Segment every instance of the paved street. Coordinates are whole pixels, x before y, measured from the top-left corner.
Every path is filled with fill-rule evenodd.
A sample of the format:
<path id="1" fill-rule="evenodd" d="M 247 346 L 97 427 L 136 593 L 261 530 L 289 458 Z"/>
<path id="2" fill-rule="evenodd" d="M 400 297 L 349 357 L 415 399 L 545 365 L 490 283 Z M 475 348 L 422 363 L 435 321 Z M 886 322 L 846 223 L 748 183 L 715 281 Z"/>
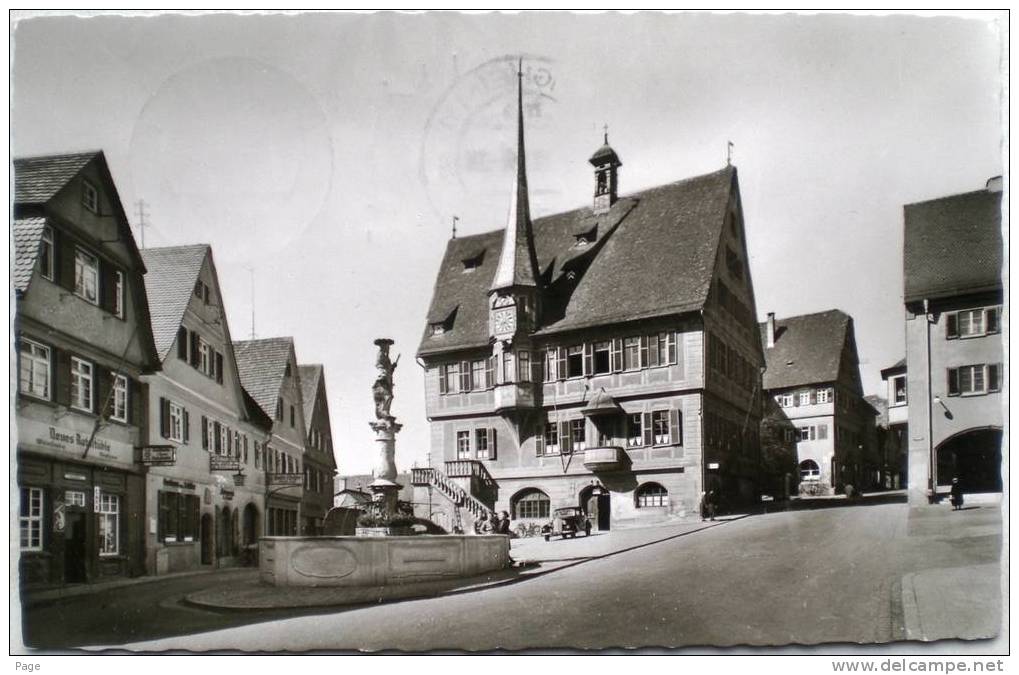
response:
<path id="1" fill-rule="evenodd" d="M 923 612 L 931 587 L 918 586 L 909 607 L 903 608 L 903 577 L 909 585 L 947 578 L 956 586 L 968 584 L 965 567 L 978 565 L 983 579 L 996 573 L 1001 544 L 1000 515 L 995 505 L 952 512 L 947 506 L 911 513 L 904 504 L 872 504 L 753 516 L 640 547 L 640 543 L 668 536 L 667 528 L 621 531 L 584 540 L 548 543 L 531 540 L 516 543 L 514 555 L 560 560 L 575 556 L 602 556 L 518 583 L 465 594 L 330 611 L 277 621 L 284 613 L 215 613 L 181 606 L 178 599 L 208 583 L 208 578 L 194 577 L 144 585 L 28 610 L 26 638 L 31 645 L 120 645 L 143 650 L 188 649 L 193 650 L 426 649 L 444 647 L 489 650 L 496 648 L 804 644 L 824 642 L 881 642 L 906 638 L 906 612 Z M 997 631 L 997 606 L 960 608 L 975 636 Z M 618 537 L 621 544 L 611 556 L 591 550 Z M 223 583 L 251 583 L 242 571 Z"/>

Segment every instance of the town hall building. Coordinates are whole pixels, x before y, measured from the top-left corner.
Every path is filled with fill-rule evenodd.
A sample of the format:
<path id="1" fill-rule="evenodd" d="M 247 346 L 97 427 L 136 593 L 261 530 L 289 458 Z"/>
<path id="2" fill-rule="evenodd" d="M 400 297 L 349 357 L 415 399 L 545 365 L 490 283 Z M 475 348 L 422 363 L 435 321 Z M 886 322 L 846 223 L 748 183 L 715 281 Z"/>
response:
<path id="1" fill-rule="evenodd" d="M 450 240 L 439 269 L 418 356 L 425 370 L 426 407 L 431 429 L 430 466 L 413 470 L 416 512 L 448 528 L 466 527 L 473 518 L 489 511 L 508 511 L 516 525 L 545 521 L 555 508 L 570 506 L 585 508 L 597 529 L 695 513 L 704 490 L 716 490 L 724 506 L 752 502 L 756 497 L 764 357 L 759 339 L 737 173 L 735 166 L 628 195 L 619 195 L 620 157 L 606 140 L 593 156 L 594 200 L 588 207 L 530 220 L 522 110 L 518 110 L 516 184 L 505 229 Z"/>

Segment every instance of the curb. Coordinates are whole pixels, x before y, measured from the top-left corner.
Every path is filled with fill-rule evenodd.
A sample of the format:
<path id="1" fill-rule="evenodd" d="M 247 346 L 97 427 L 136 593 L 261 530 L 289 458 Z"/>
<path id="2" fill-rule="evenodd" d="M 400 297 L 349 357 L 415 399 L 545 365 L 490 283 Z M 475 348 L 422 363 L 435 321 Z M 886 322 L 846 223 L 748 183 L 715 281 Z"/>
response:
<path id="1" fill-rule="evenodd" d="M 559 561 L 521 561 L 522 567 L 530 565 L 538 568 L 531 572 L 525 572 L 509 578 L 481 581 L 485 576 L 469 577 L 458 581 L 469 581 L 473 578 L 480 581 L 449 587 L 449 582 L 438 581 L 387 586 L 349 587 L 350 596 L 333 602 L 251 605 L 247 606 L 227 605 L 201 600 L 201 591 L 185 595 L 181 600 L 183 604 L 200 609 L 210 611 L 243 613 L 303 609 L 324 609 L 391 602 L 434 597 L 458 595 L 507 586 L 593 561 L 599 560 L 710 529 L 728 523 L 748 518 L 748 513 L 705 524 L 701 527 L 595 556 Z"/>

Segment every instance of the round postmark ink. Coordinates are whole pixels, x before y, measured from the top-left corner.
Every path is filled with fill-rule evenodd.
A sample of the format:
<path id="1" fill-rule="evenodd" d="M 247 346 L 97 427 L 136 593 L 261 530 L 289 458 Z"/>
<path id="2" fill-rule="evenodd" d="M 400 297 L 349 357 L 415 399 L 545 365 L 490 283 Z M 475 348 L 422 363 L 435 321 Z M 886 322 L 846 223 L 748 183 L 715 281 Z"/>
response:
<path id="1" fill-rule="evenodd" d="M 553 61 L 547 57 L 506 55 L 487 61 L 460 76 L 444 93 L 429 115 L 423 135 L 418 175 L 425 189 L 433 217 L 444 220 L 456 214 L 466 230 L 475 232 L 499 227 L 507 206 L 516 162 L 517 75 L 519 62 L 522 57 L 523 90 L 526 148 L 529 176 L 545 155 L 544 145 L 532 141 L 551 133 L 556 84 Z M 532 180 L 532 196 L 542 192 Z"/>

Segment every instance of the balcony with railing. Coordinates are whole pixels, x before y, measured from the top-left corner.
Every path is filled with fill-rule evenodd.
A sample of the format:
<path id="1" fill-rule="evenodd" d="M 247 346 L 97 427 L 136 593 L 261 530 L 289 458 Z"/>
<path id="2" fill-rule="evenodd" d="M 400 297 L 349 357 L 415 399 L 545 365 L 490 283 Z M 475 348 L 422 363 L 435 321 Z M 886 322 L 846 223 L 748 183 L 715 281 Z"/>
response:
<path id="1" fill-rule="evenodd" d="M 499 413 L 515 409 L 533 409 L 537 407 L 537 385 L 532 382 L 515 382 L 513 383 L 505 383 L 496 385 L 494 390 L 495 412 Z"/>

